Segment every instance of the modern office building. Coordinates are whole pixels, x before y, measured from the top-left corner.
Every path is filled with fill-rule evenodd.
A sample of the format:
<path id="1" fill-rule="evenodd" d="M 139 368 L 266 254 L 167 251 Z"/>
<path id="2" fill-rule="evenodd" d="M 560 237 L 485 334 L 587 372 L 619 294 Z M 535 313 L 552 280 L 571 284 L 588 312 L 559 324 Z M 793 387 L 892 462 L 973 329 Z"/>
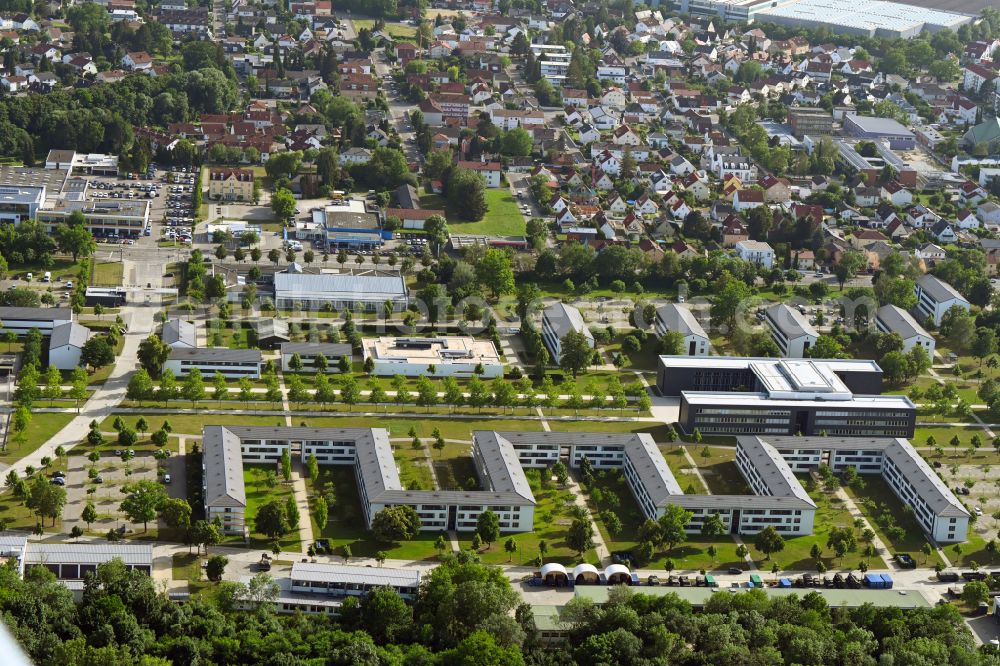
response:
<path id="1" fill-rule="evenodd" d="M 0 183 L 0 222 L 18 224 L 23 221 L 35 218 L 39 209 L 44 205 L 46 193 L 45 186 L 7 185 Z"/>
<path id="2" fill-rule="evenodd" d="M 363 339 L 362 348 L 365 361 L 372 358 L 373 366 L 372 374 L 382 376 L 400 375 L 409 377 L 428 376 L 447 376 L 470 377 L 477 375 L 484 379 L 502 377 L 504 372 L 504 365 L 492 341 L 465 336 L 445 336 L 429 338 L 387 337 Z"/>
<path id="3" fill-rule="evenodd" d="M 697 429 L 703 434 L 827 435 L 848 437 L 873 436 L 912 437 L 915 425 L 916 407 L 906 396 L 880 395 L 882 371 L 874 361 L 824 359 L 794 360 L 712 357 L 660 356 L 657 387 L 663 395 L 680 397 L 679 426 L 688 433 Z"/>
<path id="4" fill-rule="evenodd" d="M 19 307 L 6 307 L 0 307 L 0 333 L 12 332 L 19 336 L 25 335 L 33 329 L 38 329 L 43 336 L 51 335 L 52 330 L 64 324 L 71 323 L 74 319 L 73 311 L 69 308 Z"/>
<path id="5" fill-rule="evenodd" d="M 391 237 L 392 232 L 383 230 L 379 215 L 368 211 L 364 202 L 353 200 L 348 200 L 340 204 L 332 204 L 312 211 L 312 220 L 316 229 L 320 230 L 318 239 L 326 244 L 328 251 L 335 253 L 339 249 L 355 250 L 360 249 L 376 249 Z"/>
<path id="6" fill-rule="evenodd" d="M 275 305 L 281 309 L 318 311 L 327 306 L 339 311 L 346 309 L 362 309 L 369 312 L 382 312 L 386 302 L 392 302 L 395 313 L 404 311 L 408 304 L 408 292 L 403 275 L 371 275 L 283 273 L 274 274 L 275 296 Z"/>
<path id="7" fill-rule="evenodd" d="M 289 364 L 296 353 L 303 364 L 303 369 L 313 370 L 317 359 L 321 354 L 326 360 L 328 369 L 332 370 L 336 368 L 341 358 L 345 357 L 350 361 L 353 357 L 353 347 L 348 343 L 285 342 L 280 345 L 279 350 L 281 361 L 281 367 L 283 372 L 293 371 Z"/>
<path id="8" fill-rule="evenodd" d="M 569 332 L 580 332 L 587 338 L 590 347 L 594 348 L 594 338 L 585 323 L 579 310 L 575 307 L 561 302 L 557 302 L 545 308 L 543 312 L 542 331 L 542 337 L 551 356 L 552 363 L 558 364 L 561 353 L 562 340 Z"/>
<path id="9" fill-rule="evenodd" d="M 896 333 L 903 339 L 903 351 L 908 352 L 918 346 L 924 348 L 930 360 L 934 358 L 935 340 L 913 317 L 910 313 L 892 304 L 887 304 L 878 309 L 875 322 L 878 330 L 884 333 Z"/>
<path id="10" fill-rule="evenodd" d="M 819 334 L 802 313 L 786 304 L 780 303 L 767 308 L 765 312 L 765 322 L 774 341 L 785 358 L 802 358 L 806 356 L 809 349 L 815 344 Z"/>
<path id="11" fill-rule="evenodd" d="M 930 274 L 925 274 L 916 281 L 915 290 L 917 298 L 916 313 L 923 319 L 932 319 L 935 325 L 939 326 L 945 313 L 955 305 L 967 311 L 971 308 L 970 303 L 951 285 Z"/>
<path id="12" fill-rule="evenodd" d="M 692 356 L 707 356 L 710 348 L 710 340 L 700 323 L 688 307 L 684 305 L 668 304 L 656 310 L 655 330 L 657 335 L 662 337 L 669 331 L 680 333 L 683 337 L 683 348 L 686 354 Z"/>
<path id="13" fill-rule="evenodd" d="M 124 238 L 136 238 L 142 235 L 150 220 L 150 202 L 145 200 L 80 200 L 60 199 L 52 205 L 38 211 L 37 219 L 51 233 L 74 212 L 80 212 L 84 217 L 84 226 L 97 238 L 113 236 Z"/>
<path id="14" fill-rule="evenodd" d="M 164 370 L 169 369 L 178 377 L 186 376 L 191 370 L 197 368 L 205 378 L 209 378 L 218 371 L 229 379 L 246 377 L 254 379 L 260 378 L 262 357 L 258 349 L 198 348 L 174 347 L 163 366 Z"/>
<path id="15" fill-rule="evenodd" d="M 78 174 L 108 176 L 115 176 L 119 174 L 119 156 L 96 153 L 78 153 L 72 150 L 56 149 L 51 149 L 46 157 L 45 169 L 52 170 L 68 170 L 72 174 Z"/>

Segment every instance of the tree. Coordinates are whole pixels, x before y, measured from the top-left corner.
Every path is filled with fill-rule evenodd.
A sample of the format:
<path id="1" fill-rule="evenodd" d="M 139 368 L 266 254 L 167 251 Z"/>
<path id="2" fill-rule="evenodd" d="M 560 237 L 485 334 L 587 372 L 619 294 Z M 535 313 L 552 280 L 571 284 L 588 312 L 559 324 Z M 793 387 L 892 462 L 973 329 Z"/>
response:
<path id="1" fill-rule="evenodd" d="M 228 558 L 223 555 L 215 555 L 208 559 L 206 570 L 206 575 L 210 581 L 218 581 L 222 578 L 225 568 L 228 563 Z"/>
<path id="2" fill-rule="evenodd" d="M 279 500 L 275 499 L 266 503 L 259 508 L 254 520 L 255 530 L 273 540 L 278 539 L 288 532 L 290 528 L 285 504 Z"/>
<path id="3" fill-rule="evenodd" d="M 151 378 L 145 368 L 139 368 L 129 380 L 126 391 L 126 398 L 130 400 L 141 402 L 152 398 L 154 393 L 154 386 Z"/>
<path id="4" fill-rule="evenodd" d="M 217 544 L 221 541 L 222 536 L 217 526 L 209 521 L 203 520 L 198 520 L 193 524 L 190 534 L 190 542 L 197 545 L 199 549 L 203 546 L 207 555 L 209 546 Z"/>
<path id="5" fill-rule="evenodd" d="M 593 526 L 589 519 L 577 517 L 572 522 L 566 534 L 566 544 L 574 551 L 580 555 L 594 547 L 593 536 Z"/>
<path id="6" fill-rule="evenodd" d="M 679 331 L 667 331 L 659 340 L 659 345 L 660 353 L 666 355 L 681 355 L 684 351 L 683 347 L 684 337 Z"/>
<path id="7" fill-rule="evenodd" d="M 44 397 L 51 402 L 62 397 L 62 377 L 58 368 L 51 364 L 46 371 L 46 380 L 44 392 Z"/>
<path id="8" fill-rule="evenodd" d="M 187 500 L 183 499 L 178 499 L 168 498 L 161 501 L 157 508 L 159 516 L 168 526 L 175 529 L 186 530 L 190 527 L 192 511 L 191 507 Z"/>
<path id="9" fill-rule="evenodd" d="M 74 263 L 81 257 L 90 257 L 96 250 L 96 243 L 90 231 L 81 224 L 77 225 L 70 223 L 56 226 L 55 237 L 59 250 L 72 255 Z M 74 212 L 82 218 L 82 213 Z M 69 218 L 72 220 L 73 214 Z"/>
<path id="10" fill-rule="evenodd" d="M 720 536 L 725 533 L 725 525 L 720 516 L 713 513 L 703 521 L 701 536 L 708 538 Z"/>
<path id="11" fill-rule="evenodd" d="M 713 326 L 725 326 L 724 332 L 735 332 L 735 320 L 740 308 L 751 295 L 751 290 L 745 283 L 731 279 L 715 297 L 710 308 L 710 315 Z"/>
<path id="12" fill-rule="evenodd" d="M 327 524 L 329 515 L 329 507 L 327 501 L 323 496 L 319 496 L 314 501 L 312 514 L 317 526 L 321 531 L 324 530 Z"/>
<path id="13" fill-rule="evenodd" d="M 593 353 L 590 339 L 582 332 L 573 330 L 569 332 L 562 338 L 559 362 L 560 368 L 571 372 L 575 379 L 579 372 L 589 366 Z"/>
<path id="14" fill-rule="evenodd" d="M 271 208 L 278 220 L 283 223 L 290 219 L 294 214 L 296 206 L 296 202 L 293 193 L 286 189 L 279 189 L 271 196 Z"/>
<path id="15" fill-rule="evenodd" d="M 530 134 L 520 126 L 505 133 L 501 140 L 501 154 L 509 156 L 527 156 L 531 154 L 533 146 L 533 140 Z"/>
<path id="16" fill-rule="evenodd" d="M 481 513 L 477 519 L 477 527 L 476 532 L 486 544 L 489 549 L 491 544 L 499 539 L 500 535 L 500 523 L 499 516 L 491 510 L 486 510 Z"/>
<path id="17" fill-rule="evenodd" d="M 164 402 L 164 406 L 171 400 L 176 398 L 178 394 L 178 390 L 176 385 L 176 381 L 173 372 L 169 369 L 165 369 L 161 375 L 157 393 L 157 397 Z"/>
<path id="18" fill-rule="evenodd" d="M 155 519 L 157 510 L 161 503 L 168 497 L 164 488 L 159 482 L 147 480 L 141 480 L 122 487 L 126 495 L 119 508 L 128 518 L 132 522 L 142 522 L 144 526 L 144 532 L 148 530 L 148 522 Z"/>
<path id="19" fill-rule="evenodd" d="M 191 402 L 192 406 L 205 398 L 205 391 L 204 382 L 199 368 L 191 368 L 184 379 L 181 391 L 183 397 Z"/>
<path id="20" fill-rule="evenodd" d="M 694 514 L 675 504 L 668 504 L 665 508 L 665 512 L 657 521 L 660 533 L 660 542 L 666 544 L 670 553 L 676 545 L 683 543 L 687 537 L 685 529 Z"/>
<path id="21" fill-rule="evenodd" d="M 474 171 L 462 168 L 453 168 L 447 180 L 446 188 L 448 205 L 454 215 L 464 221 L 474 222 L 482 220 L 488 209 L 485 196 L 485 182 L 482 176 Z"/>
<path id="22" fill-rule="evenodd" d="M 114 351 L 108 341 L 107 336 L 96 335 L 91 337 L 85 342 L 80 354 L 80 362 L 86 366 L 90 366 L 96 370 L 102 367 L 109 365 L 114 362 Z"/>
<path id="23" fill-rule="evenodd" d="M 761 552 L 765 554 L 765 560 L 769 560 L 771 555 L 784 549 L 785 543 L 782 537 L 773 526 L 768 526 L 757 534 L 754 539 L 754 547 Z"/>
<path id="24" fill-rule="evenodd" d="M 81 519 L 87 524 L 87 529 L 89 530 L 92 523 L 96 521 L 98 517 L 95 506 L 92 502 L 88 501 L 81 515 Z"/>
<path id="25" fill-rule="evenodd" d="M 990 590 L 988 585 L 982 581 L 970 581 L 964 585 L 962 593 L 962 600 L 968 605 L 976 606 L 989 600 L 990 596 Z"/>
<path id="26" fill-rule="evenodd" d="M 288 446 L 282 449 L 281 458 L 281 463 L 282 475 L 286 482 L 291 481 L 292 471 L 292 467 L 290 455 Z"/>
<path id="27" fill-rule="evenodd" d="M 505 550 L 508 554 L 508 562 L 511 562 L 513 554 L 517 552 L 518 546 L 516 540 L 512 537 L 508 538 L 504 545 Z"/>
<path id="28" fill-rule="evenodd" d="M 372 522 L 372 530 L 376 538 L 383 543 L 388 543 L 411 540 L 419 531 L 421 525 L 419 516 L 411 506 L 405 505 L 397 505 L 384 508 L 376 514 Z"/>
<path id="29" fill-rule="evenodd" d="M 842 254 L 840 261 L 834 267 L 834 272 L 841 290 L 843 290 L 845 283 L 855 277 L 867 264 L 867 260 L 864 254 L 856 250 L 848 250 Z"/>
<path id="30" fill-rule="evenodd" d="M 393 643 L 406 634 L 412 625 L 413 617 L 412 608 L 402 599 L 397 591 L 388 587 L 381 587 L 362 597 L 359 608 L 360 625 L 379 644 Z"/>
<path id="31" fill-rule="evenodd" d="M 478 282 L 489 290 L 495 299 L 503 294 L 513 293 L 515 286 L 514 275 L 510 255 L 504 250 L 497 248 L 488 248 L 476 266 L 476 278 Z"/>
<path id="32" fill-rule="evenodd" d="M 857 546 L 857 541 L 855 533 L 853 529 L 848 527 L 832 527 L 829 533 L 826 545 L 828 548 L 832 548 L 837 558 L 841 558 L 848 552 L 855 550 Z"/>

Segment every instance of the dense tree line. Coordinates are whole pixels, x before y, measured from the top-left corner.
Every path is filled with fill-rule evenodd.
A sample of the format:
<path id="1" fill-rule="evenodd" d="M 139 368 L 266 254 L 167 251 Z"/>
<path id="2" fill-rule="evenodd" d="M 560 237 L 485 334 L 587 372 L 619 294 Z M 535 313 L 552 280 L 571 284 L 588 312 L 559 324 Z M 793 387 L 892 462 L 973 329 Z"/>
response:
<path id="1" fill-rule="evenodd" d="M 264 573 L 246 583 L 224 582 L 181 606 L 168 600 L 145 574 L 127 571 L 120 563 L 101 565 L 86 581 L 81 602 L 74 603 L 72 594 L 43 567 L 30 567 L 22 581 L 11 564 L 0 568 L 0 609 L 12 633 L 36 664 L 124 666 L 209 666 L 225 664 L 300 666 L 559 666 L 611 664 L 712 666 L 793 664 L 867 666 L 882 664 L 988 666 L 1000 664 L 994 647 L 977 648 L 956 609 L 950 605 L 906 612 L 865 606 L 857 609 L 830 608 L 818 593 L 771 600 L 761 591 L 714 595 L 701 613 L 676 596 L 650 597 L 617 587 L 604 607 L 579 599 L 570 600 L 562 617 L 570 637 L 559 650 L 541 647 L 531 607 L 523 603 L 500 569 L 479 564 L 472 554 L 449 556 L 426 577 L 414 606 L 408 605 L 392 590 L 380 589 L 363 598 L 345 600 L 339 617 L 274 614 L 272 602 L 278 591 Z"/>

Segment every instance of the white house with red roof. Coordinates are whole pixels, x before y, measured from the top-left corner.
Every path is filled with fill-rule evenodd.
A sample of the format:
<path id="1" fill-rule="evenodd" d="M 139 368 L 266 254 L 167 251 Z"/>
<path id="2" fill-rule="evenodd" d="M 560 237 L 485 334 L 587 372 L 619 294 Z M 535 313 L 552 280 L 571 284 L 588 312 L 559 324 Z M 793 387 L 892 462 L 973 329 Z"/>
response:
<path id="1" fill-rule="evenodd" d="M 502 164 L 498 162 L 487 162 L 459 161 L 457 165 L 461 168 L 468 169 L 476 172 L 483 176 L 487 187 L 495 189 L 501 187 Z"/>

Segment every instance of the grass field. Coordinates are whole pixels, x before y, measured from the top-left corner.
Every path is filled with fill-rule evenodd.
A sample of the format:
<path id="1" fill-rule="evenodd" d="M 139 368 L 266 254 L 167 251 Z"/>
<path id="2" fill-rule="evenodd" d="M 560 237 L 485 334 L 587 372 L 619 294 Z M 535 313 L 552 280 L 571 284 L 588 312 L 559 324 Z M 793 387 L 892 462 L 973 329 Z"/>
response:
<path id="1" fill-rule="evenodd" d="M 75 414 L 59 413 L 34 413 L 25 432 L 25 440 L 21 443 L 16 443 L 13 438 L 9 437 L 7 449 L 0 454 L 0 463 L 12 463 L 28 455 L 36 450 L 58 432 L 74 418 Z"/>
<path id="2" fill-rule="evenodd" d="M 91 284 L 98 286 L 119 286 L 122 284 L 123 272 L 123 264 L 120 262 L 104 262 L 95 264 Z"/>
<path id="3" fill-rule="evenodd" d="M 163 414 L 145 416 L 151 427 L 158 428 L 165 421 L 169 421 L 173 434 L 201 435 L 202 430 L 205 425 L 261 425 L 284 426 L 285 422 L 282 417 L 274 416 L 257 416 L 233 414 L 227 415 Z M 140 415 L 129 415 L 121 414 L 121 419 L 133 428 Z M 101 429 L 106 432 L 111 431 L 115 415 L 106 418 L 100 425 Z"/>
<path id="4" fill-rule="evenodd" d="M 384 29 L 385 32 L 395 39 L 413 39 L 416 35 L 416 27 L 398 23 L 386 23 Z M 353 19 L 353 22 L 356 32 L 363 29 L 374 30 L 375 20 L 369 19 Z"/>
<path id="5" fill-rule="evenodd" d="M 903 511 L 900 501 L 881 477 L 866 475 L 864 489 L 845 488 L 846 492 L 855 502 L 892 555 L 899 553 L 907 553 L 919 561 L 924 561 L 921 549 L 927 541 L 922 530 L 913 516 Z M 865 504 L 866 498 L 874 501 L 877 506 L 887 506 L 898 526 L 904 530 L 903 539 L 893 540 L 888 537 L 885 530 L 877 522 L 874 515 Z M 929 560 L 930 567 L 941 562 L 936 553 Z"/>
<path id="6" fill-rule="evenodd" d="M 471 222 L 449 221 L 449 229 L 452 233 L 467 234 L 484 234 L 498 236 L 524 235 L 526 231 L 526 223 L 514 197 L 508 188 L 502 187 L 495 189 L 485 189 L 485 196 L 488 210 L 484 218 L 477 222 Z"/>
<path id="7" fill-rule="evenodd" d="M 200 592 L 211 586 L 211 584 L 205 577 L 201 567 L 202 557 L 196 554 L 180 553 L 175 553 L 172 558 L 172 577 L 174 580 L 187 581 L 189 590 L 192 594 Z"/>
<path id="8" fill-rule="evenodd" d="M 435 485 L 431 469 L 428 465 L 426 459 L 425 448 L 429 444 L 425 444 L 419 449 L 414 449 L 408 444 L 397 443 L 393 447 L 393 453 L 403 486 L 409 489 L 434 490 Z"/>
<path id="9" fill-rule="evenodd" d="M 292 485 L 283 482 L 279 474 L 278 483 L 272 488 L 268 488 L 265 482 L 268 470 L 275 470 L 274 466 L 266 465 L 254 465 L 244 464 L 244 476 L 247 502 L 245 511 L 246 521 L 251 530 L 251 538 L 259 547 L 270 544 L 271 540 L 254 529 L 254 519 L 260 507 L 274 499 L 284 502 L 293 495 Z M 282 537 L 279 542 L 283 550 L 297 552 L 301 551 L 301 547 L 298 530 L 294 530 Z M 300 520 L 307 520 L 307 516 L 300 516 Z"/>

